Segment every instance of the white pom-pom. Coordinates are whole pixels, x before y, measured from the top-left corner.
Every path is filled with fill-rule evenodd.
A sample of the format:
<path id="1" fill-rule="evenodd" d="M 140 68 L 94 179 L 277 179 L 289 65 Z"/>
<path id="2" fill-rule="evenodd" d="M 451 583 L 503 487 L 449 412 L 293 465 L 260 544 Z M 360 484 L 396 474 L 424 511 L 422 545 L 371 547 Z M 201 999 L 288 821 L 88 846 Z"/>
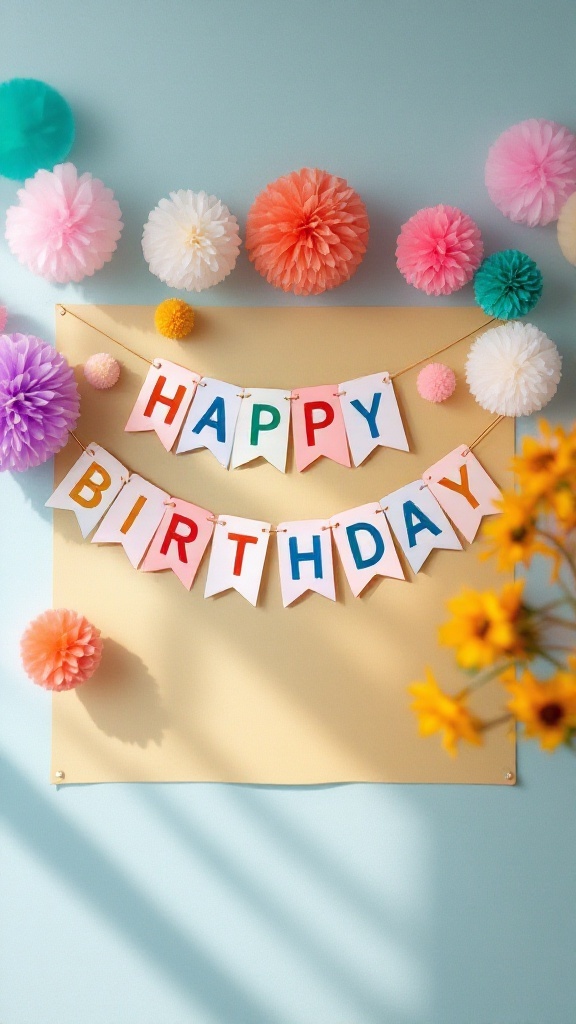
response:
<path id="1" fill-rule="evenodd" d="M 151 213 L 143 231 L 142 245 L 144 256 L 152 272 L 170 287 L 198 292 L 221 282 L 235 266 L 241 244 L 237 220 L 220 200 L 204 192 L 194 193 L 188 189 L 170 193 L 170 199 L 163 198 Z"/>
<path id="2" fill-rule="evenodd" d="M 480 406 L 490 412 L 506 416 L 518 416 L 529 415 L 543 408 L 555 394 L 561 377 L 561 357 L 556 346 L 545 334 L 532 324 L 525 324 L 519 321 L 512 321 L 487 331 L 474 341 L 469 352 L 466 365 L 466 378 L 470 391 Z"/>

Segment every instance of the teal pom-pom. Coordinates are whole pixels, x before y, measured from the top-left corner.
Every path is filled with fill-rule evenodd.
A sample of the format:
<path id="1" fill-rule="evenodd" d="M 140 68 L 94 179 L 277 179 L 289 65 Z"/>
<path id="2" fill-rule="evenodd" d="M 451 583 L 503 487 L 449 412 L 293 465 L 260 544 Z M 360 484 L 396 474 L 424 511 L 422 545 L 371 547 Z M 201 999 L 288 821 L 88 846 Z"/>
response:
<path id="1" fill-rule="evenodd" d="M 519 250 L 507 249 L 490 255 L 483 261 L 474 277 L 474 289 L 476 300 L 486 314 L 503 320 L 514 319 L 526 315 L 537 303 L 542 293 L 543 283 L 542 275 L 536 263 L 527 255 Z"/>
<path id="2" fill-rule="evenodd" d="M 67 102 L 56 90 L 42 82 L 34 79 L 14 79 L 0 84 L 0 175 L 15 180 L 21 180 L 33 176 L 40 168 L 50 170 L 65 159 L 71 149 L 74 138 L 74 122 L 72 112 Z"/>

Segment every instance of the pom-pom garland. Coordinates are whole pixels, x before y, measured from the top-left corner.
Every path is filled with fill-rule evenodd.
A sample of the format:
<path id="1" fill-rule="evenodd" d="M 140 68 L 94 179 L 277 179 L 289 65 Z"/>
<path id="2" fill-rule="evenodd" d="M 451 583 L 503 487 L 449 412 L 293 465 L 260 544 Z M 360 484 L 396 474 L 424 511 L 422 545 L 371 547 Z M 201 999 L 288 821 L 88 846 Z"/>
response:
<path id="1" fill-rule="evenodd" d="M 7 311 L 4 306 L 0 305 L 0 334 L 3 332 L 6 325 L 7 319 Z"/>
<path id="2" fill-rule="evenodd" d="M 448 366 L 441 363 L 436 362 L 426 365 L 419 373 L 417 379 L 417 389 L 419 394 L 423 399 L 435 403 L 443 402 L 453 394 L 456 386 L 456 377 L 454 371 Z"/>
<path id="3" fill-rule="evenodd" d="M 502 133 L 489 150 L 485 170 L 485 183 L 492 201 L 503 214 L 514 222 L 524 223 L 531 227 L 546 224 L 557 219 L 563 203 L 576 188 L 576 137 L 566 127 L 544 119 L 529 119 L 514 125 Z"/>
<path id="4" fill-rule="evenodd" d="M 117 383 L 120 373 L 120 366 L 117 360 L 108 353 L 102 352 L 90 356 L 84 365 L 83 371 L 86 379 L 91 386 L 98 390 L 103 390 L 111 388 Z"/>
<path id="5" fill-rule="evenodd" d="M 574 192 L 565 203 L 560 212 L 557 227 L 557 232 L 559 245 L 562 252 L 567 261 L 573 265 L 576 265 L 576 192 Z"/>
<path id="6" fill-rule="evenodd" d="M 87 681 L 94 673 L 100 664 L 103 646 L 99 631 L 83 616 L 68 609 L 47 610 L 29 624 L 21 639 L 21 657 L 25 672 L 33 682 L 49 690 L 62 691 L 71 689 Z"/>
<path id="7" fill-rule="evenodd" d="M 169 199 L 163 198 L 151 212 L 143 230 L 142 245 L 143 253 L 151 272 L 170 287 L 198 292 L 221 282 L 235 266 L 241 243 L 236 219 L 219 199 L 203 191 L 196 193 L 190 190 L 171 191 Z"/>
<path id="8" fill-rule="evenodd" d="M 248 214 L 246 244 L 250 258 L 259 273 L 277 288 L 303 296 L 316 295 L 342 284 L 355 272 L 365 253 L 369 234 L 369 222 L 365 206 L 360 197 L 344 179 L 315 168 L 304 168 L 277 179 L 258 195 Z"/>
<path id="9" fill-rule="evenodd" d="M 67 443 L 69 431 L 75 428 L 79 414 L 79 394 L 73 373 L 65 358 L 49 345 L 36 337 L 22 334 L 0 335 L 0 471 L 9 470 L 23 471 L 43 463 Z"/>
<path id="10" fill-rule="evenodd" d="M 10 207 L 7 212 L 6 237 L 13 254 L 33 272 L 52 282 L 60 283 L 77 282 L 99 270 L 111 258 L 122 230 L 121 212 L 111 190 L 105 187 L 101 181 L 87 173 L 80 175 L 72 163 L 56 165 L 53 172 L 41 170 L 18 191 L 20 205 Z"/>
<path id="11" fill-rule="evenodd" d="M 480 231 L 472 219 L 457 208 L 441 204 L 420 210 L 404 223 L 397 240 L 396 256 L 398 268 L 408 283 L 430 295 L 447 295 L 461 288 L 471 280 L 482 259 L 483 247 Z"/>
<path id="12" fill-rule="evenodd" d="M 554 343 L 534 325 L 513 321 L 486 331 L 473 342 L 467 358 L 466 377 L 470 391 L 481 407 L 492 413 L 507 416 L 518 416 L 529 415 L 543 408 L 555 394 L 561 377 L 561 357 Z"/>
<path id="13" fill-rule="evenodd" d="M 525 316 L 537 303 L 542 293 L 543 283 L 542 275 L 536 263 L 529 256 L 518 250 L 508 249 L 492 254 L 484 260 L 474 277 L 474 290 L 476 300 L 486 314 L 504 320 Z"/>
<path id="14" fill-rule="evenodd" d="M 168 298 L 159 304 L 155 312 L 154 320 L 157 331 L 164 336 L 176 340 L 182 340 L 190 334 L 193 328 L 195 315 L 192 307 L 183 300 L 176 298 Z"/>
<path id="15" fill-rule="evenodd" d="M 17 78 L 0 84 L 0 175 L 15 180 L 22 180 L 33 175 L 41 168 L 49 169 L 67 157 L 74 139 L 74 122 L 72 112 L 67 102 L 55 89 L 38 80 Z"/>

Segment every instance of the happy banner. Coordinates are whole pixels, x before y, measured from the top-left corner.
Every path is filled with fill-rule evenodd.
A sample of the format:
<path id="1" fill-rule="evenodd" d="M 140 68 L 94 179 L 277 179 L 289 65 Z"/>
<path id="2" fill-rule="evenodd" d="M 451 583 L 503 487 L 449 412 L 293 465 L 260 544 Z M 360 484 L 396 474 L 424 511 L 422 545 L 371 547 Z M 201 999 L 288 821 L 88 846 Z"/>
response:
<path id="1" fill-rule="evenodd" d="M 205 592 L 206 598 L 234 589 L 253 605 L 257 603 L 271 533 L 277 536 L 282 601 L 286 608 L 308 591 L 336 600 L 332 537 L 352 592 L 357 597 L 376 576 L 406 579 L 395 543 L 399 546 L 413 572 L 418 573 L 434 549 L 462 550 L 455 526 L 467 540 L 473 540 L 483 516 L 496 513 L 500 491 L 467 446 L 459 446 L 424 472 L 421 477 L 373 502 L 344 511 L 327 520 L 286 521 L 275 527 L 270 523 L 225 514 L 219 515 L 169 494 L 137 474 L 133 474 L 101 446 L 91 442 L 46 503 L 49 507 L 74 511 L 84 538 L 97 527 L 91 543 L 121 545 L 134 568 L 144 572 L 172 570 L 187 589 L 191 588 L 208 545 L 212 542 Z M 196 424 L 213 419 L 212 400 L 205 403 Z M 261 407 L 271 403 L 255 402 L 249 417 L 260 424 Z"/>

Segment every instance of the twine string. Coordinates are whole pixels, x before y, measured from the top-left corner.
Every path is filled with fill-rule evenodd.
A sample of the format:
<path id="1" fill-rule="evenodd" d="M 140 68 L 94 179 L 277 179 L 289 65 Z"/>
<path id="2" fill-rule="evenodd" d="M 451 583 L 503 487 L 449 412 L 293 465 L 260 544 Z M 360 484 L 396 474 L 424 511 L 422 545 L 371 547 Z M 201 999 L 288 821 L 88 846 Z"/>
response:
<path id="1" fill-rule="evenodd" d="M 131 348 L 105 332 L 91 323 L 87 321 L 76 313 L 61 304 L 58 305 L 61 317 L 68 314 L 74 317 L 128 352 L 144 361 L 151 366 L 155 364 L 146 357 Z"/>
<path id="2" fill-rule="evenodd" d="M 390 379 L 392 380 L 414 368 L 422 363 L 441 354 L 460 342 L 465 340 L 479 331 L 487 327 L 499 318 L 493 317 L 485 323 L 469 332 L 465 335 L 451 342 L 439 349 L 419 359 L 398 371 L 389 375 Z"/>

